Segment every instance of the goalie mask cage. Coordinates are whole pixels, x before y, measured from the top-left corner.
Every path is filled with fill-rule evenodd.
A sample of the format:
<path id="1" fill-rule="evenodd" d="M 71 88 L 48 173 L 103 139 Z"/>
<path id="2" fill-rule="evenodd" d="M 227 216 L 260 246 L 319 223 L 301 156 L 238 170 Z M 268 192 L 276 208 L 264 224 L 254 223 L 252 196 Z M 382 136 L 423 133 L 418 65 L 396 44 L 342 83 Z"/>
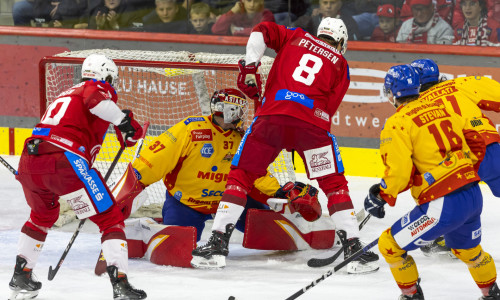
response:
<path id="1" fill-rule="evenodd" d="M 44 58 L 40 63 L 40 118 L 48 106 L 62 92 L 80 82 L 81 76 L 81 65 L 86 57 L 94 53 L 101 53 L 113 59 L 119 70 L 119 79 L 115 86 L 118 96 L 118 106 L 123 109 L 131 109 L 139 123 L 150 122 L 150 124 L 143 147 L 147 147 L 152 140 L 172 126 L 188 116 L 210 115 L 210 99 L 214 91 L 225 88 L 235 88 L 238 74 L 237 62 L 245 57 L 241 55 L 208 53 L 193 53 L 182 51 L 153 51 L 100 49 L 67 52 Z M 94 165 L 102 174 L 106 172 L 119 148 L 113 126 L 110 126 L 103 145 Z M 268 169 L 278 180 L 281 185 L 289 181 L 295 181 L 295 175 L 290 152 L 282 151 Z M 164 201 L 166 188 L 162 180 L 146 188 L 147 198 L 143 206 L 156 206 L 155 210 L 160 209 Z M 133 161 L 136 147 L 125 150 L 107 183 L 112 183 L 121 177 L 129 162 Z M 264 87 L 273 59 L 269 57 L 263 57 L 261 68 L 263 87 Z M 250 99 L 246 124 L 246 129 L 253 118 L 253 102 Z"/>

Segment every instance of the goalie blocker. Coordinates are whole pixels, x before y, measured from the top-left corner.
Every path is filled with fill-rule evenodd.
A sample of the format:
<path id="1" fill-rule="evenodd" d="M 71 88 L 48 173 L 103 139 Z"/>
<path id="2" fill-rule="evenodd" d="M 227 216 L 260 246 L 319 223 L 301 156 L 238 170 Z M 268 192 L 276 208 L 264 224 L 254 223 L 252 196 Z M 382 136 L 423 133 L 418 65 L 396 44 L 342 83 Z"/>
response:
<path id="1" fill-rule="evenodd" d="M 321 215 L 321 207 L 317 199 L 317 191 L 314 187 L 300 183 L 288 183 L 276 193 L 277 196 L 290 199 L 269 198 L 268 203 L 272 210 L 250 209 L 247 214 L 243 243 L 244 248 L 264 250 L 288 250 L 329 249 L 334 245 L 335 235 L 335 227 L 331 218 Z M 129 258 L 146 258 L 155 264 L 182 267 L 190 267 L 191 253 L 196 246 L 196 231 L 195 227 L 161 225 L 150 218 L 141 218 L 125 220 L 125 230 L 129 251 Z M 142 205 L 144 198 L 138 195 L 144 190 L 144 186 L 139 181 L 130 163 L 126 171 L 114 187 L 112 192 L 126 219 Z M 105 273 L 106 264 L 101 252 L 95 271 L 98 276 Z"/>

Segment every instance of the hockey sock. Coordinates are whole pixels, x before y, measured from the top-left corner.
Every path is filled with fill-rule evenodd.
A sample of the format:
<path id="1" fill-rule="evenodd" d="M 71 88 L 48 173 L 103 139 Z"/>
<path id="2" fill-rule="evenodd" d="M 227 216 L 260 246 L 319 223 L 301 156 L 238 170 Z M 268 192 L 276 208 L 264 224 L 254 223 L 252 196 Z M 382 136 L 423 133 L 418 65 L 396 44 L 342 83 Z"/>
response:
<path id="1" fill-rule="evenodd" d="M 217 210 L 216 216 L 215 216 L 213 224 L 212 229 L 213 230 L 219 231 L 224 233 L 226 230 L 226 224 L 236 224 L 244 209 L 244 206 L 239 205 L 234 203 L 226 202 L 221 201 Z"/>
<path id="2" fill-rule="evenodd" d="M 489 253 L 483 251 L 481 244 L 475 247 L 470 249 L 452 249 L 453 254 L 465 263 L 468 267 L 469 271 L 477 285 L 482 291 L 483 295 L 488 296 L 490 286 L 496 281 L 497 274 L 495 264 L 493 259 Z"/>
<path id="3" fill-rule="evenodd" d="M 404 295 L 411 295 L 417 293 L 416 285 L 419 276 L 417 267 L 413 259 L 405 250 L 401 249 L 394 239 L 389 228 L 382 233 L 379 239 L 379 250 L 389 265 L 391 272 L 398 286 Z"/>
<path id="4" fill-rule="evenodd" d="M 38 260 L 38 258 L 41 252 L 48 232 L 48 228 L 44 227 L 38 226 L 29 221 L 26 222 L 21 230 L 21 234 L 18 243 L 18 255 L 26 259 L 27 263 L 26 268 L 30 269 L 34 268 Z"/>
<path id="5" fill-rule="evenodd" d="M 357 238 L 359 237 L 359 228 L 357 222 L 355 211 L 352 208 L 347 210 L 343 210 L 335 212 L 331 217 L 335 225 L 336 230 L 344 230 L 346 233 L 346 239 Z"/>
<path id="6" fill-rule="evenodd" d="M 118 236 L 113 236 L 113 234 L 106 235 L 108 236 L 103 236 L 102 247 L 102 251 L 107 263 L 107 266 L 116 266 L 119 272 L 126 274 L 128 273 L 128 246 L 123 233 L 123 239 L 119 238 L 115 238 Z"/>

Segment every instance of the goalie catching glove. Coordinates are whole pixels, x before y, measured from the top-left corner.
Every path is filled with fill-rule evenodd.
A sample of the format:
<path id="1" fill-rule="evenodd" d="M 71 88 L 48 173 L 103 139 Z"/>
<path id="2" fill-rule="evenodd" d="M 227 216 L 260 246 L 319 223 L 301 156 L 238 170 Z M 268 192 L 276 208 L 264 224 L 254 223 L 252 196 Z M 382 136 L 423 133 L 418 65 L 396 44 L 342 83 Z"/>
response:
<path id="1" fill-rule="evenodd" d="M 129 110 L 125 109 L 121 111 L 125 114 L 125 115 L 121 122 L 118 126 L 115 126 L 115 130 L 117 134 L 118 141 L 119 141 L 122 148 L 127 147 L 132 147 L 136 144 L 138 140 L 143 134 L 142 128 L 138 122 L 133 118 L 133 113 Z"/>
<path id="2" fill-rule="evenodd" d="M 365 199 L 364 204 L 365 210 L 372 215 L 378 218 L 384 218 L 385 214 L 385 212 L 384 205 L 388 202 L 386 202 L 379 196 L 380 192 L 380 184 L 375 184 L 369 189 L 369 193 L 368 195 Z"/>
<path id="3" fill-rule="evenodd" d="M 238 88 L 246 95 L 251 99 L 255 101 L 259 100 L 261 92 L 261 75 L 257 72 L 261 62 L 259 62 L 254 65 L 247 65 L 243 59 L 238 62 L 239 72 L 237 83 Z"/>
<path id="4" fill-rule="evenodd" d="M 280 198 L 287 198 L 289 202 L 290 207 L 301 214 L 305 220 L 311 222 L 315 221 L 320 218 L 322 213 L 322 209 L 320 204 L 318 200 L 318 190 L 314 187 L 308 184 L 307 185 L 301 182 L 289 182 L 275 192 L 275 197 Z"/>

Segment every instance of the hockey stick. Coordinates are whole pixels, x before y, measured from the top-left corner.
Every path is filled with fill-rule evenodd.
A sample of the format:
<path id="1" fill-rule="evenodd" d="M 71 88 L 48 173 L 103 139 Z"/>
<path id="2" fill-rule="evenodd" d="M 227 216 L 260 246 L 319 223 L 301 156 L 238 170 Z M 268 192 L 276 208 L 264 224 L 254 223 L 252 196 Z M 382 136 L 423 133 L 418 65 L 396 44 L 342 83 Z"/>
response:
<path id="1" fill-rule="evenodd" d="M 11 172 L 15 175 L 17 175 L 17 173 L 16 169 L 11 166 L 4 158 L 0 156 L 0 162 Z"/>
<path id="2" fill-rule="evenodd" d="M 79 221 L 80 222 L 76 230 L 70 240 L 59 261 L 54 269 L 49 265 L 48 279 L 49 281 L 53 280 L 68 253 L 85 222 L 88 219 L 84 219 Z M 113 170 L 117 164 L 125 148 L 121 147 L 118 152 L 109 168 L 108 169 L 105 175 L 104 180 L 105 184 L 111 175 Z M 149 122 L 145 122 L 143 129 L 143 136 L 140 138 L 143 140 L 147 130 L 149 126 Z M 142 141 L 137 147 L 142 147 Z M 135 155 L 139 155 L 137 150 Z"/>
<path id="3" fill-rule="evenodd" d="M 307 265 L 314 268 L 323 267 L 329 265 L 335 261 L 342 253 L 345 247 L 341 247 L 338 251 L 331 256 L 327 258 L 313 258 L 309 260 L 308 259 Z M 361 230 L 371 217 L 371 214 L 369 214 L 360 222 L 359 226 L 359 230 Z"/>
<path id="4" fill-rule="evenodd" d="M 322 281 L 332 275 L 352 261 L 359 257 L 361 255 L 366 252 L 378 243 L 379 237 L 373 241 L 340 263 L 332 269 L 323 274 L 323 275 L 292 295 L 284 300 L 291 300 L 296 299 L 310 289 L 315 286 Z"/>

